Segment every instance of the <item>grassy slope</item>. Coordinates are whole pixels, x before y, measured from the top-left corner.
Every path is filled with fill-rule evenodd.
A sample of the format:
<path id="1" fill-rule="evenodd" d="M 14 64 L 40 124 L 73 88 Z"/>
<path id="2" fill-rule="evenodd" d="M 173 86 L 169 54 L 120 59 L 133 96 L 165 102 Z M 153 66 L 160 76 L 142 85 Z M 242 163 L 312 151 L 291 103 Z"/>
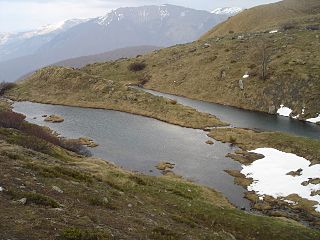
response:
<path id="1" fill-rule="evenodd" d="M 104 161 L 91 158 L 82 158 L 61 149 L 48 145 L 53 150 L 46 154 L 25 149 L 15 144 L 20 142 L 21 133 L 7 129 L 0 129 L 0 182 L 5 191 L 0 193 L 0 222 L 1 238 L 30 239 L 119 239 L 187 239 L 214 239 L 273 239 L 316 239 L 320 238 L 320 233 L 309 229 L 292 222 L 274 218 L 251 215 L 231 207 L 224 197 L 212 190 L 189 183 L 183 180 L 164 177 L 149 177 L 124 171 Z M 23 205 L 15 202 L 23 197 L 27 198 L 27 203 Z M 56 186 L 64 192 L 60 194 L 52 188 Z M 11 143 L 5 142 L 9 137 Z M 54 208 L 60 205 L 59 209 Z"/>
<path id="2" fill-rule="evenodd" d="M 204 113 L 200 113 L 193 109 L 176 103 L 160 97 L 155 97 L 150 94 L 145 93 L 127 87 L 125 82 L 121 79 L 107 78 L 90 74 L 80 70 L 60 67 L 48 67 L 37 72 L 19 84 L 19 86 L 9 93 L 9 96 L 16 100 L 26 100 L 45 103 L 97 108 L 117 110 L 147 116 L 174 124 L 194 128 L 204 128 L 210 126 L 221 126 L 226 125 L 215 117 Z M 127 77 L 141 77 L 141 73 L 133 73 L 128 71 Z"/>
<path id="3" fill-rule="evenodd" d="M 208 48 L 204 48 L 204 41 L 200 41 L 190 44 L 172 47 L 134 59 L 90 65 L 80 70 L 91 75 L 100 75 L 100 78 L 113 80 L 119 87 L 115 94 L 108 94 L 107 86 L 101 84 L 107 81 L 90 82 L 68 78 L 62 79 L 55 79 L 51 76 L 50 81 L 35 75 L 25 81 L 14 91 L 10 93 L 13 98 L 64 104 L 111 108 L 145 114 L 164 120 L 165 119 L 154 112 L 159 106 L 166 111 L 168 105 L 155 103 L 150 110 L 148 106 L 155 98 L 149 102 L 150 96 L 144 95 L 139 97 L 143 97 L 142 102 L 126 103 L 120 99 L 123 95 L 137 94 L 130 89 L 129 93 L 123 86 L 128 83 L 138 83 L 143 76 L 150 79 L 146 87 L 161 91 L 212 102 L 235 106 L 242 108 L 267 112 L 271 106 L 278 108 L 283 104 L 293 109 L 295 115 L 299 114 L 304 119 L 316 116 L 320 111 L 320 107 L 318 103 L 320 88 L 320 56 L 318 52 L 320 45 L 320 39 L 317 31 L 300 31 L 292 30 L 288 32 L 273 35 L 269 34 L 246 34 L 243 39 L 235 39 L 231 36 L 227 36 L 218 40 L 214 38 L 206 41 L 212 45 Z M 254 56 L 256 51 L 252 46 L 257 46 L 262 41 L 267 41 L 272 55 L 269 70 L 269 79 L 261 80 L 259 76 L 260 66 Z M 139 62 L 143 61 L 147 64 L 147 68 L 139 74 L 133 74 L 126 68 L 130 63 L 135 61 Z M 244 80 L 244 91 L 239 88 L 239 81 L 247 70 L 252 75 L 256 75 Z M 220 78 L 221 71 L 225 71 L 225 77 Z M 301 115 L 302 107 L 305 107 L 305 115 Z M 51 74 L 51 70 L 43 69 L 47 74 Z M 169 112 L 165 118 L 170 119 Z M 142 106 L 143 110 L 138 105 Z"/>
<path id="4" fill-rule="evenodd" d="M 282 103 L 294 110 L 294 114 L 300 114 L 304 106 L 306 110 L 306 115 L 300 117 L 305 118 L 315 115 L 320 112 L 320 107 L 318 103 L 320 88 L 320 67 L 318 63 L 320 59 L 318 52 L 320 45 L 320 39 L 316 37 L 319 32 L 303 31 L 292 31 L 275 35 L 267 34 L 244 34 L 242 39 L 236 39 L 232 36 L 227 36 L 223 38 L 214 38 L 182 46 L 178 46 L 163 50 L 156 54 L 145 56 L 145 62 L 149 64 L 149 74 L 153 77 L 145 87 L 197 99 L 229 105 L 247 109 L 268 112 L 270 107 L 279 108 Z M 270 77 L 266 80 L 260 79 L 260 65 L 256 55 L 257 50 L 254 46 L 258 46 L 263 42 L 267 42 L 268 48 L 271 53 L 271 60 L 268 73 Z M 239 88 L 239 81 L 247 71 L 252 76 L 244 81 L 244 91 Z M 211 44 L 211 48 L 204 48 L 205 42 Z M 222 71 L 226 72 L 224 77 L 220 77 Z"/>
<path id="5" fill-rule="evenodd" d="M 80 78 L 68 77 L 63 74 L 56 79 L 50 68 L 42 70 L 29 78 L 9 95 L 15 98 L 63 104 L 116 109 L 150 116 L 185 126 L 187 121 L 191 126 L 203 126 L 207 123 L 200 123 L 194 124 L 183 116 L 176 116 L 177 111 L 169 111 L 168 107 L 158 99 L 139 94 L 139 102 L 130 102 L 120 99 L 125 95 L 138 94 L 132 90 L 128 91 L 124 85 L 131 83 L 139 83 L 142 79 L 149 80 L 145 87 L 161 91 L 196 99 L 230 105 L 252 110 L 267 112 L 278 109 L 282 104 L 294 110 L 294 115 L 300 115 L 301 120 L 317 116 L 320 111 L 319 99 L 320 95 L 320 55 L 318 54 L 320 46 L 320 38 L 319 31 L 309 31 L 304 29 L 304 25 L 315 25 L 320 24 L 319 5 L 319 1 L 307 0 L 301 1 L 289 0 L 282 3 L 271 4 L 266 7 L 259 7 L 252 10 L 266 25 L 270 25 L 268 20 L 260 16 L 265 8 L 273 12 L 276 6 L 290 3 L 290 11 L 286 8 L 287 12 L 297 14 L 302 17 L 297 21 L 295 29 L 280 32 L 276 34 L 259 33 L 230 34 L 223 37 L 214 37 L 210 34 L 198 41 L 189 44 L 179 45 L 165 49 L 133 59 L 89 65 L 80 70 L 82 75 L 86 74 L 87 78 L 100 79 L 89 82 Z M 261 73 L 260 48 L 262 44 L 266 46 L 270 61 L 268 68 L 268 79 L 264 80 L 260 78 Z M 133 62 L 144 62 L 148 65 L 145 70 L 139 73 L 131 73 L 126 66 Z M 249 19 L 248 26 L 256 26 L 256 21 L 246 16 L 252 11 L 248 10 L 239 15 L 244 19 Z M 244 91 L 239 88 L 239 81 L 246 72 L 250 73 L 250 78 L 244 80 Z M 274 15 L 289 21 L 291 16 L 275 10 Z M 113 80 L 117 86 L 108 88 L 107 80 Z M 78 70 L 60 70 L 68 72 L 67 75 L 78 74 Z M 238 22 L 232 18 L 228 22 Z M 115 88 L 115 92 L 110 93 L 110 89 Z M 301 114 L 303 108 L 305 108 L 305 115 Z M 209 43 L 210 47 L 204 45 Z"/>
<path id="6" fill-rule="evenodd" d="M 220 24 L 212 30 L 203 36 L 203 39 L 219 36 L 223 36 L 227 35 L 231 31 L 236 33 L 247 32 L 255 32 L 268 31 L 281 28 L 280 27 L 284 24 L 291 22 L 299 22 L 303 19 L 313 18 L 312 14 L 313 15 L 319 17 L 320 7 L 320 2 L 317 0 L 287 0 L 271 4 L 258 6 L 244 11 L 239 14 Z"/>

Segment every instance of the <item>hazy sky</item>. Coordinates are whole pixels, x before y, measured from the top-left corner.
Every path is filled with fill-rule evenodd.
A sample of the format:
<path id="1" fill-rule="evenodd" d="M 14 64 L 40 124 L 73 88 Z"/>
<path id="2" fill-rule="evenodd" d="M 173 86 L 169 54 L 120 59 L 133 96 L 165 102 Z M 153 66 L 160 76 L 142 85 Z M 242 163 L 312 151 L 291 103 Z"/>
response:
<path id="1" fill-rule="evenodd" d="M 201 9 L 210 11 L 218 7 L 223 7 L 232 6 L 246 8 L 256 5 L 278 1 L 276 0 L 196 0 L 114 0 L 0 0 L 0 32 L 14 32 L 27 30 L 37 28 L 41 26 L 54 23 L 72 18 L 89 18 L 103 15 L 112 9 L 120 7 L 131 6 L 152 5 L 150 4 L 158 5 L 166 3 L 190 7 L 197 9 Z"/>

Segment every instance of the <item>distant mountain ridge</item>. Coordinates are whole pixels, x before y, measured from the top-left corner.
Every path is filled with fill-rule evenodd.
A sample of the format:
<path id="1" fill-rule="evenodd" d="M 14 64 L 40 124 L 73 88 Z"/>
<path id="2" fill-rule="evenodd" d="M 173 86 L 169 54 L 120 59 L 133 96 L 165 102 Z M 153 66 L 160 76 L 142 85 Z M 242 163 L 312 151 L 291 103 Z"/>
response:
<path id="1" fill-rule="evenodd" d="M 27 55 L 32 54 L 48 42 L 50 42 L 54 37 L 63 32 L 77 25 L 88 20 L 73 19 L 71 20 L 63 21 L 56 24 L 47 25 L 35 30 L 17 33 L 0 33 L 0 62 L 20 57 Z"/>
<path id="2" fill-rule="evenodd" d="M 119 8 L 110 12 L 103 16 L 80 22 L 75 21 L 66 28 L 59 28 L 46 34 L 31 38 L 26 41 L 11 42 L 8 49 L 8 39 L 4 45 L 0 45 L 0 81 L 13 81 L 24 75 L 37 69 L 66 59 L 75 58 L 90 55 L 98 54 L 116 49 L 137 46 L 156 46 L 163 47 L 190 42 L 194 41 L 213 27 L 227 19 L 231 15 L 227 14 L 216 14 L 206 11 L 198 10 L 172 5 L 167 5 L 155 6 L 150 6 Z M 3 35 L 1 39 L 3 43 L 8 36 Z"/>
<path id="3" fill-rule="evenodd" d="M 86 56 L 64 60 L 53 64 L 51 65 L 69 67 L 80 68 L 85 66 L 85 65 L 104 62 L 113 60 L 117 60 L 121 58 L 129 58 L 144 54 L 161 48 L 154 46 L 138 46 L 136 47 L 130 47 L 118 49 L 102 53 L 99 54 Z"/>

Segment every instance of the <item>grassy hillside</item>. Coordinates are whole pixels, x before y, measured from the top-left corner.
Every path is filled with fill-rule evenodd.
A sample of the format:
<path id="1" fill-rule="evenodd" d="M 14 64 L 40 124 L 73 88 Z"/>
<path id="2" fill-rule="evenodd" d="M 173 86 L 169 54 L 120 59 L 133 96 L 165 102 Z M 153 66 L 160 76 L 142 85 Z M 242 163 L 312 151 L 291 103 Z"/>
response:
<path id="1" fill-rule="evenodd" d="M 283 8 L 277 6 L 290 6 L 290 11 L 299 16 L 306 16 L 297 20 L 293 28 L 283 29 L 276 33 L 262 32 L 251 33 L 257 25 L 253 18 L 248 23 L 251 32 L 238 34 L 234 33 L 219 37 L 214 37 L 210 34 L 198 41 L 189 44 L 179 45 L 161 50 L 132 59 L 88 65 L 80 70 L 64 70 L 67 76 L 52 73 L 52 68 L 43 69 L 27 79 L 14 90 L 10 92 L 8 96 L 18 99 L 82 106 L 108 108 L 137 113 L 153 117 L 176 124 L 186 125 L 184 121 L 173 119 L 172 112 L 159 116 L 159 110 L 163 108 L 167 112 L 168 106 L 159 103 L 151 104 L 146 100 L 145 96 L 126 88 L 127 84 L 133 83 L 137 84 L 142 83 L 148 88 L 201 100 L 229 105 L 252 110 L 267 112 L 274 114 L 282 104 L 294 110 L 292 115 L 302 119 L 316 117 L 320 112 L 319 98 L 320 94 L 320 30 L 307 30 L 306 25 L 320 26 L 320 17 L 313 14 L 320 12 L 318 6 L 319 1 L 307 0 L 300 1 L 289 0 L 281 2 L 244 11 L 241 15 L 246 19 L 250 19 L 248 14 L 252 11 L 264 21 L 268 22 L 263 14 L 265 8 L 277 14 L 287 21 L 291 20 L 291 15 L 276 13 Z M 145 64 L 145 68 L 138 72 L 132 72 L 128 68 L 132 63 Z M 141 99 L 134 103 L 127 104 L 120 98 L 133 95 Z M 83 80 L 72 76 L 80 73 L 93 81 Z M 202 127 L 208 124 L 202 122 L 201 124 L 190 124 L 185 126 Z M 109 80 L 118 87 L 107 86 Z M 280 20 L 276 19 L 277 23 L 282 24 Z M 242 79 L 247 74 L 248 78 Z"/>
<path id="2" fill-rule="evenodd" d="M 82 70 L 59 67 L 48 67 L 37 72 L 18 85 L 13 91 L 9 92 L 9 96 L 16 100 L 26 100 L 44 103 L 96 108 L 116 110 L 150 117 L 174 124 L 194 128 L 203 128 L 211 126 L 222 126 L 226 125 L 215 117 L 208 114 L 198 112 L 191 108 L 180 105 L 173 101 L 159 97 L 155 97 L 149 94 L 129 88 L 126 84 L 128 82 L 121 80 L 121 72 L 119 72 L 119 78 L 113 78 L 91 75 Z M 140 73 L 136 73 L 128 70 L 127 77 L 131 78 L 144 77 Z"/>
<path id="3" fill-rule="evenodd" d="M 107 162 L 98 159 L 82 157 L 44 140 L 21 131 L 2 127 L 0 131 L 0 215 L 0 237 L 6 239 L 44 239 L 67 240 L 116 239 L 187 239 L 221 239 L 262 239 L 298 239 L 319 239 L 320 235 L 319 231 L 312 230 L 287 219 L 266 217 L 246 213 L 232 207 L 222 195 L 214 191 L 194 184 L 178 178 L 162 177 L 150 177 L 125 171 Z M 8 107 L 5 103 L 5 109 L 1 107 L 0 112 L 7 111 Z"/>
<path id="4" fill-rule="evenodd" d="M 315 19 L 319 19 L 320 7 L 320 2 L 317 0 L 285 0 L 280 2 L 266 5 L 263 5 L 246 10 L 235 16 L 230 18 L 225 22 L 220 24 L 212 30 L 204 35 L 203 39 L 219 36 L 223 36 L 233 32 L 233 33 L 250 32 L 258 32 L 279 29 L 291 23 L 297 23 L 293 25 L 302 25 L 313 24 Z"/>
<path id="5" fill-rule="evenodd" d="M 98 62 L 104 62 L 112 60 L 116 60 L 122 58 L 126 58 L 133 57 L 153 51 L 160 48 L 161 47 L 151 46 L 138 46 L 134 47 L 130 47 L 118 49 L 111 51 L 94 55 L 85 56 L 76 58 L 68 59 L 51 65 L 58 66 L 73 67 L 78 68 L 83 67 L 88 64 L 92 64 Z"/>

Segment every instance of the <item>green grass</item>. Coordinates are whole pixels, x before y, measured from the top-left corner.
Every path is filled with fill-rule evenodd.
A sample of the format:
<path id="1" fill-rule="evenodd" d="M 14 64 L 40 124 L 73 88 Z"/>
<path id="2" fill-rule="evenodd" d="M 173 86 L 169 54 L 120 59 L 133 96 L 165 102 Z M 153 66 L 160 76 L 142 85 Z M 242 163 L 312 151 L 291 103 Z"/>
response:
<path id="1" fill-rule="evenodd" d="M 77 228 L 66 228 L 68 229 L 64 229 L 61 235 L 61 236 L 58 237 L 57 240 L 104 240 L 113 239 L 109 235 L 103 232 L 96 230 L 85 230 Z"/>
<path id="2" fill-rule="evenodd" d="M 25 198 L 27 199 L 26 204 L 33 204 L 37 205 L 46 206 L 54 208 L 56 208 L 60 207 L 59 203 L 57 202 L 52 198 L 48 196 L 43 195 L 38 193 L 30 192 L 21 192 L 9 190 L 7 193 L 8 194 L 15 200 L 19 200 Z"/>
<path id="3" fill-rule="evenodd" d="M 111 233 L 119 238 L 130 239 L 142 238 L 153 239 L 184 239 L 186 234 L 195 239 L 232 239 L 232 235 L 239 239 L 315 239 L 319 238 L 319 232 L 294 223 L 273 218 L 249 214 L 232 207 L 222 195 L 213 190 L 177 178 L 145 176 L 124 171 L 104 161 L 88 158 L 73 156 L 68 160 L 29 150 L 17 145 L 5 144 L 0 142 L 0 151 L 7 154 L 0 156 L 0 182 L 7 189 L 12 189 L 12 198 L 18 200 L 25 197 L 30 204 L 18 205 L 0 195 L 0 213 L 2 217 L 0 223 L 3 227 L 2 233 L 12 236 L 26 231 L 30 232 L 29 239 L 43 239 L 54 234 L 60 233 L 60 239 L 103 239 L 100 230 L 106 231 L 107 240 Z M 30 231 L 34 222 L 33 218 L 41 222 L 36 231 Z M 52 190 L 52 186 L 59 186 L 64 192 L 58 194 Z M 20 227 L 13 223 L 18 219 L 27 223 Z M 62 211 L 49 210 L 52 207 L 58 207 L 63 204 Z M 20 191 L 21 181 L 25 183 L 27 189 Z M 18 154 L 19 158 L 8 158 L 13 153 Z M 12 176 L 19 178 L 19 182 L 10 180 Z M 9 226 L 6 220 L 9 216 L 11 220 Z M 45 209 L 39 206 L 51 207 Z M 17 214 L 12 215 L 14 210 Z M 18 206 L 19 211 L 15 210 Z"/>

